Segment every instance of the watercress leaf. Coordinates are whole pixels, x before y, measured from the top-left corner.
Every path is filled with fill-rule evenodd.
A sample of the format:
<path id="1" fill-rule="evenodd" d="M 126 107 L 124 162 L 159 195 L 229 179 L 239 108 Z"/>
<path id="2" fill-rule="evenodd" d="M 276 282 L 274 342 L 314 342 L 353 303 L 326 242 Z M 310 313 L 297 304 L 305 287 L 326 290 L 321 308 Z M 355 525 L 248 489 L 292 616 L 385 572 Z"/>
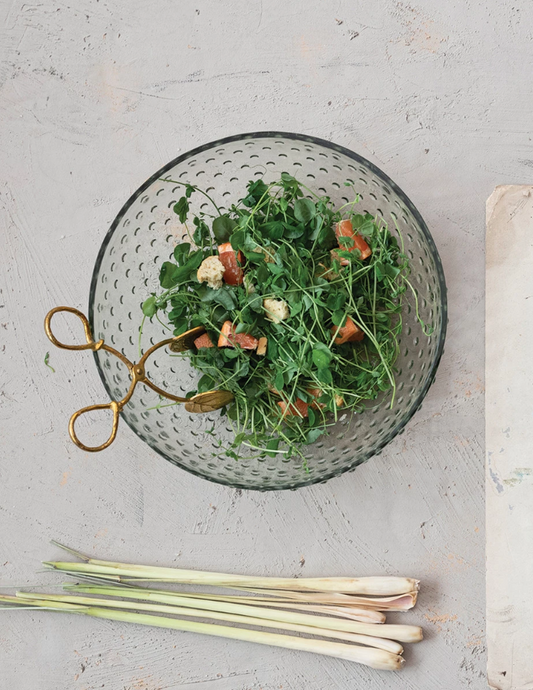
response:
<path id="1" fill-rule="evenodd" d="M 242 378 L 248 375 L 249 371 L 249 361 L 250 360 L 246 359 L 236 362 L 235 367 L 235 376 L 238 380 L 238 378 Z"/>
<path id="2" fill-rule="evenodd" d="M 179 271 L 178 267 L 174 264 L 170 262 L 164 262 L 161 268 L 160 272 L 159 279 L 161 286 L 165 289 L 169 289 L 175 286 L 179 281 L 179 275 L 177 275 Z"/>
<path id="3" fill-rule="evenodd" d="M 313 241 L 318 238 L 319 233 L 324 223 L 324 218 L 320 215 L 316 215 L 314 221 L 314 227 L 308 238 L 309 240 Z"/>
<path id="4" fill-rule="evenodd" d="M 259 180 L 253 181 L 249 183 L 247 188 L 248 194 L 242 201 L 243 205 L 248 207 L 252 207 L 256 205 L 267 191 L 268 189 L 267 185 L 260 178 Z"/>
<path id="5" fill-rule="evenodd" d="M 288 207 L 288 202 L 286 198 L 282 197 L 279 202 L 279 205 L 282 211 L 282 212 L 286 212 Z"/>
<path id="6" fill-rule="evenodd" d="M 316 417 L 315 412 L 311 406 L 309 406 L 308 409 L 308 419 L 310 427 L 315 425 Z"/>
<path id="7" fill-rule="evenodd" d="M 354 243 L 354 241 L 353 237 L 345 236 L 342 236 L 338 237 L 338 242 L 340 247 L 348 248 L 353 247 Z"/>
<path id="8" fill-rule="evenodd" d="M 391 278 L 393 279 L 397 277 L 397 276 L 400 272 L 400 268 L 394 265 L 390 264 L 384 264 L 383 267 L 384 272 Z"/>
<path id="9" fill-rule="evenodd" d="M 318 380 L 323 383 L 329 385 L 333 382 L 332 378 L 332 374 L 329 368 L 324 367 L 319 369 L 316 374 Z"/>
<path id="10" fill-rule="evenodd" d="M 208 303 L 213 302 L 222 306 L 227 311 L 231 311 L 237 307 L 232 289 L 227 286 L 224 286 L 216 290 L 213 289 L 207 286 L 203 286 L 197 293 L 202 301 Z"/>
<path id="11" fill-rule="evenodd" d="M 278 371 L 275 377 L 274 384 L 276 390 L 281 391 L 284 387 L 285 384 L 283 372 L 279 371 Z"/>
<path id="12" fill-rule="evenodd" d="M 174 212 L 177 214 L 181 223 L 186 223 L 188 213 L 190 209 L 189 203 L 187 197 L 183 195 L 179 200 L 173 207 Z"/>
<path id="13" fill-rule="evenodd" d="M 189 184 L 186 186 L 186 190 L 185 193 L 186 198 L 190 198 L 193 193 L 194 193 L 195 189 L 195 187 Z"/>
<path id="14" fill-rule="evenodd" d="M 330 294 L 326 301 L 327 308 L 333 311 L 340 310 L 344 306 L 346 299 L 346 295 L 342 292 L 338 291 Z"/>
<path id="15" fill-rule="evenodd" d="M 312 353 L 312 358 L 313 362 L 318 369 L 321 369 L 327 367 L 331 359 L 323 352 L 314 349 Z"/>
<path id="16" fill-rule="evenodd" d="M 307 444 L 311 444 L 315 442 L 324 432 L 324 428 L 311 428 L 307 433 L 306 438 L 306 442 Z"/>
<path id="17" fill-rule="evenodd" d="M 267 355 L 266 353 L 267 358 L 271 361 L 275 361 L 277 359 L 278 355 L 278 347 L 276 342 L 271 338 L 268 339 L 267 350 Z"/>
<path id="18" fill-rule="evenodd" d="M 270 439 L 269 439 L 266 445 L 266 449 L 270 451 L 274 451 L 278 450 L 280 441 L 279 438 L 272 438 Z M 275 457 L 276 454 L 272 452 L 268 452 L 265 454 L 271 457 Z"/>
<path id="19" fill-rule="evenodd" d="M 359 229 L 359 234 L 367 236 L 371 236 L 373 233 L 374 229 L 374 225 L 373 220 L 365 220 L 362 224 Z"/>
<path id="20" fill-rule="evenodd" d="M 249 333 L 250 329 L 250 325 L 246 323 L 238 323 L 235 329 L 235 333 L 237 334 L 244 333 Z"/>
<path id="21" fill-rule="evenodd" d="M 213 234 L 218 244 L 224 243 L 228 241 L 237 224 L 234 220 L 225 215 L 221 215 L 214 219 L 212 226 Z"/>
<path id="22" fill-rule="evenodd" d="M 203 246 L 206 241 L 210 239 L 210 234 L 209 229 L 206 223 L 202 219 L 196 218 L 193 220 L 195 221 L 196 229 L 193 234 L 193 239 L 197 246 Z"/>
<path id="23" fill-rule="evenodd" d="M 273 240 L 278 240 L 282 238 L 284 233 L 284 226 L 283 222 L 278 220 L 272 221 L 262 224 L 262 229 L 266 235 L 268 237 Z"/>
<path id="24" fill-rule="evenodd" d="M 243 253 L 247 260 L 252 263 L 257 264 L 264 263 L 265 257 L 263 253 L 247 249 L 243 249 Z"/>
<path id="25" fill-rule="evenodd" d="M 200 379 L 197 384 L 199 393 L 206 392 L 212 390 L 215 384 L 214 380 L 208 375 L 204 374 Z"/>
<path id="26" fill-rule="evenodd" d="M 181 243 L 175 247 L 173 254 L 176 261 L 179 266 L 181 266 L 186 263 L 191 247 L 190 243 Z"/>
<path id="27" fill-rule="evenodd" d="M 303 305 L 301 301 L 297 301 L 299 302 L 293 302 L 290 306 L 290 313 L 291 317 L 293 317 L 300 313 L 301 310 Z"/>
<path id="28" fill-rule="evenodd" d="M 230 237 L 230 241 L 233 249 L 236 251 L 240 250 L 243 246 L 245 242 L 245 238 L 246 236 L 244 230 L 240 229 L 241 230 L 234 231 Z"/>
<path id="29" fill-rule="evenodd" d="M 263 306 L 262 304 L 263 300 L 261 296 L 253 292 L 248 298 L 248 306 L 255 312 L 259 313 L 263 313 Z"/>
<path id="30" fill-rule="evenodd" d="M 300 224 L 296 226 L 285 226 L 284 236 L 289 239 L 298 239 L 304 234 L 305 230 L 305 226 Z"/>
<path id="31" fill-rule="evenodd" d="M 324 249 L 330 249 L 337 245 L 337 239 L 335 235 L 334 230 L 328 225 L 324 225 L 319 232 L 318 236 L 317 241 L 320 247 Z"/>
<path id="32" fill-rule="evenodd" d="M 326 344 L 319 342 L 318 342 L 314 344 L 313 349 L 320 351 L 324 353 L 329 356 L 330 360 L 332 356 L 332 355 L 331 351 Z"/>
<path id="33" fill-rule="evenodd" d="M 312 359 L 314 364 L 320 369 L 328 366 L 332 358 L 332 353 L 328 347 L 323 343 L 318 342 L 314 344 L 312 354 Z"/>
<path id="34" fill-rule="evenodd" d="M 352 218 L 352 226 L 355 230 L 361 227 L 364 221 L 364 219 L 363 215 L 359 214 L 355 214 Z"/>
<path id="35" fill-rule="evenodd" d="M 277 264 L 273 263 L 268 263 L 270 264 L 266 264 L 267 267 L 270 272 L 275 275 L 278 276 L 284 273 L 285 269 L 281 266 Z"/>
<path id="36" fill-rule="evenodd" d="M 268 267 L 270 264 L 263 263 L 258 266 L 256 275 L 258 283 L 263 285 L 269 279 L 270 273 Z"/>
<path id="37" fill-rule="evenodd" d="M 156 314 L 158 309 L 156 303 L 156 296 L 151 296 L 143 302 L 142 309 L 144 315 L 151 318 Z"/>
<path id="38" fill-rule="evenodd" d="M 338 310 L 333 312 L 332 317 L 332 323 L 336 326 L 344 327 L 346 320 L 346 314 L 343 310 Z"/>
<path id="39" fill-rule="evenodd" d="M 168 316 L 169 320 L 174 321 L 182 316 L 185 309 L 185 305 L 181 305 L 177 307 L 175 307 L 169 312 Z"/>
<path id="40" fill-rule="evenodd" d="M 377 280 L 382 280 L 385 274 L 384 266 L 382 262 L 378 261 L 374 263 L 374 268 Z"/>
<path id="41" fill-rule="evenodd" d="M 294 204 L 294 212 L 295 218 L 299 221 L 303 223 L 308 223 L 316 214 L 316 209 L 315 205 L 312 200 L 304 197 L 303 198 L 297 199 Z"/>

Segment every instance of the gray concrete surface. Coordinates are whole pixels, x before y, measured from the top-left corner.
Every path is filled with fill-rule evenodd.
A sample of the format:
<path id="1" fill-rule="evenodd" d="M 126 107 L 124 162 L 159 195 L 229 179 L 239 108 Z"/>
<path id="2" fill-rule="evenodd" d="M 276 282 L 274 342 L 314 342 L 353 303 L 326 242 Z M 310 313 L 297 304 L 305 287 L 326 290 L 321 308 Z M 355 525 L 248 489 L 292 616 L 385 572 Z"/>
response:
<path id="1" fill-rule="evenodd" d="M 402 1 L 356 2 L 189 2 L 80 0 L 76 3 L 3 0 L 0 4 L 0 210 L 2 226 L 0 265 L 0 581 L 5 584 L 47 583 L 53 580 L 38 572 L 40 560 L 60 555 L 47 541 L 52 537 L 103 557 L 254 573 L 294 575 L 400 573 L 422 578 L 420 604 L 406 619 L 424 625 L 427 640 L 406 652 L 407 668 L 391 676 L 336 660 L 222 640 L 60 616 L 52 613 L 2 612 L 0 620 L 0 688 L 12 690 L 319 690 L 332 689 L 479 690 L 486 686 L 484 634 L 483 383 L 484 205 L 495 184 L 530 182 L 533 168 L 531 62 L 533 6 L 528 0 L 471 2 Z M 355 150 L 379 165 L 409 194 L 430 226 L 444 261 L 449 287 L 451 328 L 436 385 L 406 431 L 381 456 L 349 475 L 299 492 L 271 494 L 243 493 L 199 480 L 167 464 L 123 426 L 117 444 L 105 453 L 88 456 L 69 442 L 65 425 L 72 411 L 104 396 L 91 356 L 56 351 L 43 336 L 42 319 L 50 307 L 63 303 L 86 309 L 91 272 L 101 239 L 126 197 L 153 172 L 178 153 L 220 136 L 257 129 L 295 130 L 328 138 Z M 42 363 L 48 349 L 55 375 Z"/>

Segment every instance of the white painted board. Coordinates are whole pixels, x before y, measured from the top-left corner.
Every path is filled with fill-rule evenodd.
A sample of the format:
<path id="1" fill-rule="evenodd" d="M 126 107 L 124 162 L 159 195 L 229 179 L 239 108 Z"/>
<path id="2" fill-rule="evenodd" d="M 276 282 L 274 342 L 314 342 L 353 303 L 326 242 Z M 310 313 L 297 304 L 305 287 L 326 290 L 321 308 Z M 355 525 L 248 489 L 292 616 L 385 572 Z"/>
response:
<path id="1" fill-rule="evenodd" d="M 486 446 L 487 613 L 488 677 L 490 687 L 499 690 L 525 690 L 533 687 L 533 358 L 533 186 L 523 185 L 498 186 L 487 201 L 486 286 Z"/>

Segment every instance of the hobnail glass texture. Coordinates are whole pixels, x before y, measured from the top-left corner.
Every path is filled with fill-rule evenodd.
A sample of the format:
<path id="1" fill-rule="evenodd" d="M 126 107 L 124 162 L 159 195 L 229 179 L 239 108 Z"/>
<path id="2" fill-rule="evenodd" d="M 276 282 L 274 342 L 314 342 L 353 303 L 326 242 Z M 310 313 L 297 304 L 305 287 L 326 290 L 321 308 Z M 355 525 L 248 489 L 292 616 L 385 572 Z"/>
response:
<path id="1" fill-rule="evenodd" d="M 362 199 L 358 208 L 383 217 L 393 233 L 396 225 L 401 231 L 413 273 L 410 279 L 418 295 L 420 318 L 434 331 L 426 337 L 417 321 L 413 294 L 406 295 L 397 372 L 397 395 L 391 410 L 389 393 L 370 403 L 362 413 L 341 415 L 330 435 L 305 448 L 307 468 L 299 457 L 286 458 L 282 456 L 237 460 L 212 456 L 218 451 L 218 441 L 230 442 L 234 433 L 219 411 L 207 414 L 190 414 L 180 405 L 152 409 L 161 401 L 156 394 L 141 385 L 122 412 L 122 418 L 141 439 L 170 462 L 208 480 L 240 488 L 262 490 L 289 489 L 324 481 L 356 467 L 378 453 L 399 433 L 421 404 L 433 379 L 443 350 L 447 317 L 445 280 L 438 252 L 424 221 L 411 202 L 392 180 L 367 160 L 346 149 L 323 140 L 296 134 L 264 132 L 234 136 L 199 147 L 172 161 L 140 187 L 120 211 L 103 242 L 92 277 L 89 311 L 94 336 L 122 351 L 132 362 L 139 359 L 138 333 L 142 317 L 141 304 L 152 292 L 159 292 L 158 276 L 162 262 L 170 258 L 176 244 L 185 239 L 184 228 L 171 208 L 184 193 L 181 186 L 160 180 L 164 177 L 200 186 L 224 209 L 243 196 L 248 180 L 262 176 L 268 183 L 287 171 L 319 194 L 328 194 L 337 207 L 354 198 L 344 182 L 352 183 Z M 148 374 L 156 384 L 180 396 L 195 388 L 199 375 L 186 360 L 171 356 L 164 347 L 148 363 Z M 102 350 L 93 354 L 105 387 L 113 400 L 124 397 L 130 380 L 122 363 Z M 156 319 L 145 322 L 142 340 L 143 351 L 170 334 Z M 211 211 L 208 201 L 198 193 L 191 197 L 191 211 Z"/>

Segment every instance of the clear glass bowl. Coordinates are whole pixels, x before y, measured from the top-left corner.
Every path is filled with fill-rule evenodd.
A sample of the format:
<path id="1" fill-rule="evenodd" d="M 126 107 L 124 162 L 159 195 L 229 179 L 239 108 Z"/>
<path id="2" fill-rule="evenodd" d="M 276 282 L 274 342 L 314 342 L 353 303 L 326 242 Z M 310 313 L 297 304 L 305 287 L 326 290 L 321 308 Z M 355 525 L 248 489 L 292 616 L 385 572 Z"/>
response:
<path id="1" fill-rule="evenodd" d="M 363 413 L 342 415 L 329 436 L 306 448 L 307 469 L 299 458 L 234 459 L 214 457 L 218 440 L 232 440 L 232 430 L 221 413 L 189 414 L 182 405 L 151 409 L 160 402 L 157 395 L 141 385 L 121 416 L 138 436 L 171 463 L 211 481 L 245 489 L 270 490 L 294 488 L 327 480 L 353 469 L 381 451 L 402 429 L 420 406 L 434 378 L 443 349 L 447 318 L 446 286 L 441 262 L 432 238 L 420 214 L 399 187 L 373 164 L 351 151 L 324 140 L 292 133 L 262 132 L 233 136 L 201 146 L 173 160 L 147 180 L 124 205 L 103 241 L 93 273 L 90 295 L 89 313 L 95 339 L 102 338 L 135 362 L 139 357 L 139 327 L 142 319 L 141 304 L 151 292 L 159 291 L 158 277 L 161 264 L 171 256 L 174 246 L 184 238 L 183 227 L 171 209 L 183 192 L 183 187 L 159 180 L 163 177 L 198 185 L 212 196 L 218 205 L 225 208 L 242 196 L 249 179 L 263 176 L 268 183 L 286 170 L 318 193 L 328 194 L 337 206 L 348 202 L 346 180 L 354 184 L 362 199 L 360 208 L 383 217 L 393 232 L 396 225 L 400 228 L 412 268 L 412 282 L 418 292 L 420 317 L 433 330 L 430 336 L 425 336 L 416 318 L 413 295 L 407 295 L 403 316 L 404 326 L 400 341 L 402 350 L 397 365 L 397 396 L 391 410 L 389 393 L 370 403 Z M 157 384 L 179 396 L 194 388 L 199 375 L 186 361 L 171 357 L 165 347 L 149 362 L 149 375 Z M 130 382 L 125 366 L 102 350 L 93 354 L 108 395 L 115 399 L 123 398 Z M 145 323 L 142 341 L 143 350 L 170 335 L 155 319 Z M 195 212 L 208 206 L 193 194 L 191 208 Z"/>

